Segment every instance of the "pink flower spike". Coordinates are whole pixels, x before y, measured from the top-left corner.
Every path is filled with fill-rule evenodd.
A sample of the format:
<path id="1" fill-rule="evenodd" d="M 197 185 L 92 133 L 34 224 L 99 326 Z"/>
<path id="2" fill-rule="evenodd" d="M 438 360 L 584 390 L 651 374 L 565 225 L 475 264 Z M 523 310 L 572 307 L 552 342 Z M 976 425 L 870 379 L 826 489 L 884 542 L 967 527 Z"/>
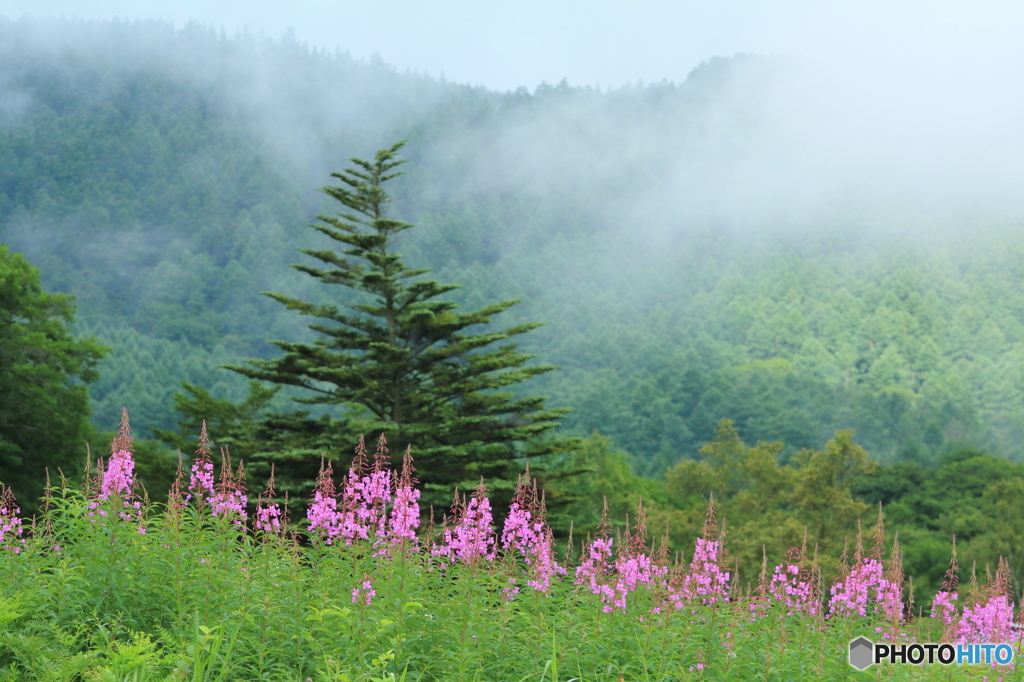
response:
<path id="1" fill-rule="evenodd" d="M 457 490 L 451 512 L 455 522 L 454 528 L 445 527 L 443 535 L 443 545 L 433 550 L 432 554 L 451 560 L 457 560 L 471 565 L 480 560 L 494 561 L 496 540 L 492 527 L 492 514 L 483 479 L 472 497 L 464 504 L 460 501 Z"/>
<path id="2" fill-rule="evenodd" d="M 126 522 L 137 522 L 140 534 L 145 534 L 145 527 L 142 521 L 141 503 L 135 496 L 134 462 L 131 450 L 132 446 L 127 408 L 123 408 L 121 424 L 118 436 L 112 442 L 112 453 L 104 469 L 102 460 L 97 461 L 96 474 L 96 487 L 90 489 L 96 491 L 96 497 L 88 502 L 88 516 L 95 522 L 108 517 L 108 509 L 102 508 L 107 500 L 119 500 L 121 508 L 117 517 Z"/>
<path id="3" fill-rule="evenodd" d="M 186 504 L 194 497 L 198 506 L 202 506 L 209 503 L 215 495 L 214 476 L 214 466 L 210 456 L 209 441 L 205 419 L 201 428 L 199 445 L 196 451 L 197 458 L 193 460 L 190 480 L 188 488 L 188 493 L 185 498 Z"/>
<path id="4" fill-rule="evenodd" d="M 1008 642 L 1014 640 L 1011 576 L 1008 562 L 1004 557 L 1000 557 L 995 578 L 981 592 L 981 596 L 974 605 L 965 605 L 955 632 L 957 643 Z M 972 585 L 976 584 L 972 578 Z"/>
<path id="5" fill-rule="evenodd" d="M 810 615 L 817 615 L 820 606 L 817 595 L 814 566 L 808 567 L 805 554 L 806 538 L 803 548 L 794 547 L 789 550 L 787 560 L 775 568 L 766 591 L 771 600 L 785 608 L 787 616 L 800 612 Z"/>
<path id="6" fill-rule="evenodd" d="M 373 586 L 373 582 L 366 573 L 364 574 L 363 579 L 359 586 L 352 589 L 352 603 L 361 603 L 367 606 L 371 604 L 373 597 L 377 595 Z"/>
<path id="7" fill-rule="evenodd" d="M 127 408 L 123 408 L 122 417 L 119 433 L 112 443 L 112 453 L 106 466 L 100 488 L 98 499 L 102 501 L 114 496 L 118 496 L 125 500 L 130 497 L 133 481 L 134 463 L 131 451 L 132 445 Z"/>
<path id="8" fill-rule="evenodd" d="M 849 616 L 867 617 L 870 603 L 882 603 L 890 582 L 883 577 L 883 568 L 881 562 L 873 558 L 862 558 L 859 562 L 855 563 L 846 578 L 835 582 L 830 590 L 829 618 Z"/>
<path id="9" fill-rule="evenodd" d="M 232 471 L 229 453 L 226 447 L 221 449 L 222 459 L 221 475 L 213 496 L 210 500 L 211 514 L 215 517 L 220 516 L 230 518 L 235 525 L 244 525 L 247 517 L 246 507 L 248 499 L 244 492 L 244 465 L 240 462 L 236 471 Z"/>
<path id="10" fill-rule="evenodd" d="M 395 494 L 388 525 L 390 533 L 390 541 L 393 546 L 415 543 L 417 539 L 416 530 L 419 524 L 419 511 L 418 500 L 421 492 L 414 486 L 416 482 L 412 475 L 414 470 L 412 464 L 411 447 L 407 447 L 403 460 L 402 471 Z"/>
<path id="11" fill-rule="evenodd" d="M 721 551 L 720 540 L 711 538 L 723 536 L 718 533 L 713 496 L 709 503 L 703 536 L 696 540 L 694 554 L 687 573 L 683 578 L 681 588 L 673 592 L 670 597 L 678 610 L 684 608 L 684 602 L 698 598 L 705 605 L 715 604 L 721 601 L 728 602 L 730 572 L 722 570 L 719 564 Z"/>
<path id="12" fill-rule="evenodd" d="M 134 463 L 131 452 L 126 450 L 118 450 L 111 455 L 106 467 L 99 495 L 99 500 L 105 500 L 114 496 L 118 496 L 124 499 L 130 496 L 133 481 Z"/>
<path id="13" fill-rule="evenodd" d="M 0 547 L 7 549 L 16 554 L 20 553 L 22 547 L 26 541 L 21 537 L 23 533 L 22 521 L 19 516 L 20 510 L 16 502 L 13 491 L 8 487 L 4 486 L 0 495 Z"/>
<path id="14" fill-rule="evenodd" d="M 307 511 L 307 517 L 309 521 L 309 531 L 317 533 L 327 545 L 332 544 L 333 540 L 340 532 L 341 515 L 337 510 L 337 500 L 332 475 L 332 467 L 330 462 L 326 462 L 322 459 L 320 471 L 314 493 L 314 498 Z"/>
<path id="15" fill-rule="evenodd" d="M 373 468 L 366 474 L 366 453 L 365 442 L 362 435 L 356 449 L 356 454 L 345 481 L 341 498 L 340 527 L 339 533 L 349 545 L 358 540 L 369 540 L 372 532 L 376 544 L 380 544 L 386 536 L 387 508 L 391 501 L 392 473 L 387 467 L 387 454 L 386 441 L 381 433 Z"/>
<path id="16" fill-rule="evenodd" d="M 566 571 L 555 562 L 554 557 L 552 533 L 545 520 L 545 511 L 543 501 L 538 501 L 535 481 L 530 485 L 528 468 L 526 473 L 520 477 L 510 510 L 503 531 L 501 541 L 505 549 L 519 551 L 531 572 L 526 584 L 538 591 L 546 593 L 550 588 L 552 579 L 556 574 L 564 575 Z"/>
<path id="17" fill-rule="evenodd" d="M 274 467 L 272 463 L 271 473 L 266 490 L 258 496 L 255 523 L 256 530 L 267 534 L 280 535 L 284 528 L 284 516 L 280 506 L 275 502 L 270 501 L 274 496 Z"/>

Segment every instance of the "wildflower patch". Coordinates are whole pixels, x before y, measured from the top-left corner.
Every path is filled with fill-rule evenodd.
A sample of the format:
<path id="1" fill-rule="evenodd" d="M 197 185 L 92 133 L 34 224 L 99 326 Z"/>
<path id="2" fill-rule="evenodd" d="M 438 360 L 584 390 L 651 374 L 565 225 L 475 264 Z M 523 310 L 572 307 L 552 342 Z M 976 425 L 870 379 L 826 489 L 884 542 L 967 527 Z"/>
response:
<path id="1" fill-rule="evenodd" d="M 127 411 L 109 457 L 90 466 L 82 489 L 64 480 L 48 487 L 40 516 L 25 524 L 10 488 L 0 492 L 0 657 L 16 672 L 42 670 L 52 661 L 70 661 L 83 679 L 353 680 L 556 679 L 596 679 L 714 680 L 725 679 L 841 679 L 854 670 L 886 665 L 886 679 L 976 679 L 991 671 L 1006 680 L 1024 678 L 1015 665 L 1023 627 L 1015 613 L 1010 566 L 1002 559 L 993 574 L 972 569 L 966 590 L 959 585 L 956 548 L 931 612 L 917 617 L 903 570 L 898 536 L 887 544 L 881 509 L 867 548 L 859 531 L 832 584 L 824 582 L 818 552 L 806 539 L 772 566 L 765 549 L 756 585 L 744 584 L 730 567 L 724 522 L 712 496 L 691 554 L 670 556 L 666 539 L 652 539 L 643 502 L 614 533 L 606 506 L 593 535 L 559 547 L 548 524 L 545 497 L 527 471 L 520 477 L 504 524 L 495 522 L 485 480 L 455 497 L 441 524 L 422 527 L 412 448 L 407 448 L 396 473 L 383 434 L 372 457 L 362 438 L 346 476 L 337 479 L 326 458 L 304 517 L 292 522 L 276 493 L 273 472 L 265 489 L 253 498 L 245 488 L 245 467 L 223 450 L 217 472 L 204 423 L 190 470 L 182 465 L 162 510 L 139 495 Z"/>

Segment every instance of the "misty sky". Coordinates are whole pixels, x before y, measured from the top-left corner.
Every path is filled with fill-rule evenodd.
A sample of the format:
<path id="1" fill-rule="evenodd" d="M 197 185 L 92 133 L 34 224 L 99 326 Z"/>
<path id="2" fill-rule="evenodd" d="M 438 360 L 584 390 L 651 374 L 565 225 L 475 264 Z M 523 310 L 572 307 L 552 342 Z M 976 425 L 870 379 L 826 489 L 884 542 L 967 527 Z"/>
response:
<path id="1" fill-rule="evenodd" d="M 958 76 L 956 68 L 996 60 L 1022 65 L 1022 11 L 1019 3 L 880 2 L 876 1 L 837 3 L 814 1 L 713 0 L 624 2 L 619 0 L 519 0 L 515 2 L 359 0 L 0 0 L 0 14 L 13 19 L 25 15 L 91 18 L 164 19 L 180 24 L 192 20 L 224 28 L 230 33 L 244 28 L 276 38 L 291 27 L 299 41 L 332 49 L 337 46 L 361 60 L 378 53 L 390 65 L 500 90 L 568 80 L 571 85 L 618 86 L 639 81 L 683 80 L 692 68 L 707 58 L 744 52 L 800 54 L 837 60 L 845 64 L 865 62 L 878 66 L 900 61 L 939 80 Z"/>
<path id="2" fill-rule="evenodd" d="M 377 55 L 394 67 L 499 90 L 559 83 L 616 87 L 635 82 L 684 81 L 693 68 L 712 57 L 747 53 L 785 56 L 788 69 L 773 76 L 759 95 L 740 70 L 706 111 L 699 159 L 678 149 L 660 184 L 634 196 L 623 215 L 635 215 L 635 206 L 673 215 L 673 224 L 697 219 L 724 224 L 762 225 L 779 220 L 813 223 L 847 205 L 868 206 L 895 225 L 895 206 L 917 224 L 926 213 L 933 222 L 1024 221 L 1024 3 L 873 0 L 830 2 L 819 0 L 717 0 L 621 2 L 617 0 L 520 0 L 516 2 L 360 0 L 0 0 L 0 15 L 16 20 L 24 15 L 90 19 L 158 19 L 182 25 L 192 19 L 233 33 L 245 29 L 277 39 L 291 28 L 299 42 L 348 52 L 358 60 Z M 616 124 L 581 104 L 581 111 L 536 110 L 537 119 L 501 131 L 489 145 L 505 150 L 506 182 L 556 175 L 579 183 L 598 182 L 589 169 L 628 160 L 644 164 L 644 149 L 664 131 L 635 129 L 621 144 L 615 162 L 582 131 L 562 129 L 562 120 L 585 120 L 605 131 Z M 249 95 L 266 117 L 268 136 L 293 146 L 280 122 L 290 120 L 289 99 L 259 91 Z M 591 160 L 571 173 L 558 173 L 564 159 Z M 360 93 L 330 91 L 345 105 L 360 102 Z M 40 43 L 59 49 L 60 37 L 42 31 Z M 757 125 L 750 129 L 744 117 L 750 106 L 757 106 Z"/>

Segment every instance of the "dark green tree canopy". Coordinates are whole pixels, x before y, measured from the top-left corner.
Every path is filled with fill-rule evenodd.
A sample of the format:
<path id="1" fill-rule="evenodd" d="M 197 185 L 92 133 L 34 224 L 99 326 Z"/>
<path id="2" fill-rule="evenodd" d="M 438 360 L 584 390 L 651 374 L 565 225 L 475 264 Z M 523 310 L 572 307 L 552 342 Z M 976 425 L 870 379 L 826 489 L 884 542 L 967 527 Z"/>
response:
<path id="1" fill-rule="evenodd" d="M 88 394 L 83 383 L 98 379 L 96 364 L 108 350 L 93 339 L 75 339 L 67 326 L 75 320 L 73 297 L 63 294 L 48 294 L 41 288 L 39 271 L 19 255 L 0 243 L 0 480 L 14 490 L 24 511 L 34 511 L 44 485 L 47 467 L 54 477 L 59 469 L 72 476 L 84 461 L 84 444 L 90 432 Z"/>
<path id="2" fill-rule="evenodd" d="M 503 389 L 555 368 L 549 365 L 527 365 L 532 356 L 518 352 L 509 339 L 538 327 L 535 322 L 497 331 L 476 331 L 519 301 L 505 300 L 468 313 L 440 297 L 458 287 L 422 278 L 429 270 L 408 268 L 394 249 L 395 236 L 413 226 L 388 216 L 389 196 L 382 185 L 399 175 L 401 143 L 377 153 L 372 162 L 352 158 L 353 167 L 331 175 L 342 183 L 321 190 L 342 205 L 338 216 L 319 216 L 314 228 L 344 246 L 344 251 L 301 249 L 322 263 L 321 267 L 293 266 L 326 284 L 359 293 L 343 296 L 344 304 L 317 305 L 275 293 L 266 294 L 293 310 L 316 319 L 309 327 L 321 335 L 314 343 L 273 341 L 285 354 L 275 360 L 251 360 L 248 366 L 228 366 L 249 378 L 307 389 L 312 395 L 297 400 L 304 403 L 343 405 L 346 419 L 325 423 L 326 441 L 347 452 L 358 433 L 385 433 L 396 451 L 412 444 L 426 501 L 443 505 L 450 497 L 453 485 L 471 486 L 482 476 L 497 487 L 514 486 L 518 459 L 546 454 L 556 445 L 537 445 L 537 439 L 555 426 L 563 410 L 546 409 L 542 397 L 517 397 Z"/>

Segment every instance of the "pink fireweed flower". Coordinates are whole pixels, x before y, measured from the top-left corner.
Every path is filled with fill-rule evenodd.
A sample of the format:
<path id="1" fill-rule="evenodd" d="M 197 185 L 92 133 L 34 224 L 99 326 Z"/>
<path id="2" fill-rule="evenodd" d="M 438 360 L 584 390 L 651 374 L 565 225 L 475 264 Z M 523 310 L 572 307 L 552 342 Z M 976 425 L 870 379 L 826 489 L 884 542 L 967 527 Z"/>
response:
<path id="1" fill-rule="evenodd" d="M 372 533 L 378 539 L 386 537 L 386 507 L 391 502 L 392 488 L 391 470 L 387 468 L 387 449 L 383 434 L 380 435 L 373 468 L 366 474 L 366 454 L 365 441 L 361 435 L 356 450 L 356 455 L 347 475 L 342 496 L 342 506 L 340 526 L 340 535 L 345 538 L 347 545 L 358 539 L 369 539 Z"/>
<path id="2" fill-rule="evenodd" d="M 185 498 L 186 504 L 194 497 L 198 505 L 209 504 L 216 494 L 214 480 L 214 468 L 209 447 L 209 441 L 205 419 L 202 424 L 199 445 L 196 451 L 197 458 L 193 460 L 188 492 Z"/>
<path id="3" fill-rule="evenodd" d="M 118 512 L 118 516 L 124 521 L 141 520 L 141 502 L 135 498 L 133 489 L 134 483 L 133 471 L 134 464 L 131 452 L 127 450 L 119 450 L 112 454 L 104 471 L 103 479 L 98 497 L 98 502 L 103 502 L 114 497 L 122 501 L 122 510 Z M 139 534 L 145 534 L 145 526 L 140 522 L 138 529 Z M 101 511 L 101 516 L 107 515 Z"/>
<path id="4" fill-rule="evenodd" d="M 593 594 L 600 596 L 605 603 L 604 612 L 611 612 L 612 608 L 610 604 L 614 601 L 614 589 L 608 584 L 608 580 L 613 571 L 611 560 L 613 539 L 609 535 L 608 510 L 607 501 L 605 498 L 601 521 L 598 526 L 595 537 L 585 545 L 584 558 L 576 569 L 574 584 L 578 586 L 585 585 L 590 589 Z"/>
<path id="5" fill-rule="evenodd" d="M 118 435 L 112 443 L 111 455 L 102 474 L 98 496 L 98 500 L 104 501 L 112 497 L 119 497 L 130 505 L 134 480 L 134 463 L 132 455 L 132 441 L 127 410 L 126 406 L 122 412 L 122 418 Z"/>
<path id="6" fill-rule="evenodd" d="M 353 588 L 351 595 L 352 603 L 362 603 L 368 606 L 370 605 L 374 596 L 376 596 L 376 592 L 373 586 L 373 582 L 368 575 L 364 574 L 363 580 L 358 587 Z"/>
<path id="7" fill-rule="evenodd" d="M 989 583 L 973 605 L 965 605 L 956 632 L 956 643 L 1007 642 L 1013 640 L 1013 604 L 1011 598 L 1011 578 L 1008 562 L 1004 557 L 1000 557 L 995 579 Z M 972 579 L 972 588 L 976 583 Z"/>
<path id="8" fill-rule="evenodd" d="M 607 581 L 613 565 L 611 561 L 613 539 L 609 537 L 596 537 L 587 546 L 586 557 L 576 569 L 575 580 L 576 585 L 587 585 L 593 594 L 601 596 L 603 601 L 609 604 L 613 602 L 615 597 L 614 589 L 609 585 Z M 609 613 L 612 606 L 606 606 L 604 610 Z"/>
<path id="9" fill-rule="evenodd" d="M 107 462 L 98 498 L 101 500 L 105 500 L 113 496 L 117 496 L 123 499 L 130 496 L 133 482 L 134 463 L 131 451 L 122 449 L 113 453 Z"/>
<path id="10" fill-rule="evenodd" d="M 769 589 L 770 594 L 774 601 L 785 607 L 788 616 L 798 612 L 814 615 L 818 613 L 819 603 L 814 590 L 814 583 L 805 569 L 801 569 L 800 565 L 788 563 L 777 565 L 774 571 Z"/>
<path id="11" fill-rule="evenodd" d="M 19 516 L 20 510 L 16 502 L 13 491 L 8 487 L 4 486 L 3 491 L 0 495 L 0 547 L 16 554 L 20 553 L 22 548 L 25 544 L 25 540 L 21 537 L 23 533 L 22 521 Z"/>
<path id="12" fill-rule="evenodd" d="M 279 534 L 282 528 L 281 519 L 281 509 L 275 502 L 265 506 L 261 505 L 257 506 L 256 528 L 261 531 L 272 534 Z"/>
<path id="13" fill-rule="evenodd" d="M 132 443 L 127 409 L 123 408 L 119 433 L 112 443 L 112 453 L 105 467 L 101 459 L 97 464 L 98 491 L 96 498 L 88 503 L 88 516 L 106 518 L 108 514 L 102 503 L 112 499 L 121 501 L 121 508 L 118 512 L 118 517 L 125 522 L 138 522 L 138 532 L 145 535 L 146 529 L 142 521 L 141 502 L 135 497 L 134 463 L 132 452 Z"/>
<path id="14" fill-rule="evenodd" d="M 495 538 L 492 526 L 493 520 L 489 500 L 485 495 L 486 490 L 482 478 L 479 487 L 464 509 L 463 516 L 455 530 L 455 540 L 452 545 L 459 560 L 468 563 L 472 563 L 482 558 L 491 562 L 495 556 Z"/>
<path id="15" fill-rule="evenodd" d="M 204 457 L 193 461 L 191 469 L 191 473 L 186 503 L 195 497 L 198 504 L 208 503 L 215 496 L 214 483 L 214 468 L 212 460 Z"/>
<path id="16" fill-rule="evenodd" d="M 803 581 L 799 580 L 800 574 L 800 567 L 796 564 L 784 563 L 775 567 L 769 588 L 769 592 L 775 601 L 785 606 L 788 616 L 801 609 L 802 605 L 806 598 L 809 586 Z"/>
<path id="17" fill-rule="evenodd" d="M 235 525 L 244 525 L 247 517 L 246 506 L 249 498 L 245 495 L 244 480 L 244 468 L 243 463 L 239 463 L 237 470 L 233 471 L 231 467 L 230 457 L 226 448 L 221 448 L 222 464 L 221 474 L 213 496 L 210 500 L 211 514 L 215 517 L 223 517 L 230 518 Z"/>
<path id="18" fill-rule="evenodd" d="M 365 515 L 364 521 L 367 527 L 374 530 L 375 544 L 379 544 L 387 535 L 387 507 L 392 504 L 393 488 L 393 479 L 385 436 L 381 433 L 378 440 L 378 445 L 374 460 L 374 466 L 369 476 L 362 478 L 362 508 Z"/>
<path id="19" fill-rule="evenodd" d="M 636 523 L 634 529 L 630 532 L 627 519 L 626 535 L 615 563 L 616 576 L 614 586 L 613 606 L 625 612 L 629 593 L 635 591 L 639 585 L 653 585 L 660 582 L 667 586 L 664 580 L 668 573 L 668 567 L 657 565 L 646 552 L 647 540 L 646 517 L 641 499 L 638 503 Z"/>
<path id="20" fill-rule="evenodd" d="M 507 549 L 516 549 L 525 553 L 531 544 L 533 535 L 530 525 L 531 515 L 530 511 L 520 506 L 519 502 L 514 499 L 505 522 L 501 538 L 501 545 Z"/>
<path id="21" fill-rule="evenodd" d="M 904 605 L 902 599 L 903 593 L 903 589 L 901 584 L 895 581 L 887 579 L 879 597 L 879 602 L 882 612 L 887 619 L 895 622 L 902 621 Z"/>
<path id="22" fill-rule="evenodd" d="M 856 615 L 862 617 L 868 616 L 869 604 L 882 602 L 890 583 L 883 576 L 883 566 L 879 560 L 872 558 L 864 558 L 855 563 L 846 577 L 835 582 L 830 591 L 829 618 Z"/>
<path id="23" fill-rule="evenodd" d="M 524 555 L 528 554 L 544 525 L 543 521 L 533 518 L 538 514 L 539 506 L 535 487 L 529 485 L 526 478 L 528 471 L 526 475 L 520 475 L 516 490 L 504 526 L 501 538 L 501 543 L 504 548 L 517 550 Z"/>
<path id="24" fill-rule="evenodd" d="M 712 540 L 705 538 L 697 538 L 693 557 L 688 572 L 684 578 L 682 589 L 673 600 L 678 608 L 682 608 L 681 600 L 700 599 L 703 604 L 709 605 L 728 600 L 730 572 L 722 570 L 718 564 L 720 544 L 719 540 Z"/>
<path id="25" fill-rule="evenodd" d="M 450 545 L 453 533 L 449 527 L 449 520 L 447 515 L 442 516 L 441 537 L 440 542 L 434 542 L 434 535 L 433 508 L 431 505 L 428 528 L 426 534 L 426 548 L 430 556 L 440 558 L 442 566 L 454 560 L 452 549 Z M 457 518 L 461 513 L 461 502 L 457 488 L 456 490 L 451 511 Z"/>
<path id="26" fill-rule="evenodd" d="M 315 532 L 328 545 L 332 544 L 334 539 L 340 532 L 341 515 L 337 509 L 337 500 L 332 475 L 331 462 L 326 462 L 322 459 L 320 471 L 318 477 L 313 500 L 307 511 L 307 517 L 309 521 L 309 532 Z"/>
<path id="27" fill-rule="evenodd" d="M 820 606 L 816 592 L 815 569 L 816 563 L 808 568 L 806 558 L 806 534 L 805 532 L 804 546 L 800 548 L 794 547 L 789 550 L 787 560 L 775 568 L 770 583 L 766 584 L 764 590 L 771 600 L 785 608 L 787 616 L 800 612 L 810 615 L 817 615 Z"/>
<path id="28" fill-rule="evenodd" d="M 492 516 L 489 499 L 485 495 L 486 489 L 482 480 L 473 496 L 464 505 L 459 501 L 457 491 L 451 514 L 455 520 L 454 527 L 445 527 L 443 535 L 443 546 L 435 549 L 433 555 L 470 564 L 474 564 L 481 559 L 493 561 L 495 554 L 495 537 L 492 527 Z"/>
<path id="29" fill-rule="evenodd" d="M 719 563 L 722 559 L 722 542 L 720 538 L 724 537 L 724 533 L 719 533 L 716 518 L 716 513 L 713 496 L 710 496 L 702 537 L 696 539 L 694 555 L 691 560 L 688 571 L 682 579 L 680 588 L 673 590 L 670 599 L 677 609 L 685 608 L 685 601 L 700 599 L 703 604 L 712 605 L 721 601 L 728 602 L 730 572 L 722 570 Z"/>
<path id="30" fill-rule="evenodd" d="M 527 581 L 527 585 L 541 592 L 547 592 L 550 587 L 552 578 L 557 574 L 563 575 L 567 572 L 554 560 L 553 539 L 550 529 L 546 524 L 543 501 L 538 501 L 536 486 L 528 485 L 528 469 L 526 474 L 520 477 L 510 510 L 505 523 L 501 539 L 501 543 L 506 550 L 516 550 L 522 555 L 532 575 Z"/>
<path id="31" fill-rule="evenodd" d="M 655 564 L 649 556 L 643 553 L 639 553 L 626 557 L 618 557 L 615 562 L 617 576 L 614 588 L 615 595 L 613 605 L 625 612 L 628 594 L 636 590 L 639 585 L 653 585 L 659 582 L 667 576 L 668 571 L 667 567 Z"/>
<path id="32" fill-rule="evenodd" d="M 834 582 L 830 590 L 829 610 L 828 619 L 838 616 L 856 616 L 865 617 L 876 610 L 872 605 L 882 603 L 890 582 L 884 577 L 881 555 L 883 532 L 880 511 L 879 522 L 875 532 L 875 550 L 871 556 L 864 557 L 862 538 L 859 521 L 855 553 L 852 566 L 844 577 Z M 845 548 L 842 560 L 845 567 L 846 555 Z"/>
<path id="33" fill-rule="evenodd" d="M 554 576 L 559 575 L 566 576 L 567 570 L 555 562 L 553 533 L 549 527 L 545 527 L 543 536 L 533 546 L 529 562 L 532 573 L 526 584 L 539 592 L 546 593 L 550 588 Z"/>
<path id="34" fill-rule="evenodd" d="M 955 602 L 959 595 L 955 592 L 940 591 L 935 594 L 932 607 L 931 617 L 941 619 L 946 629 L 956 629 L 957 610 Z"/>
<path id="35" fill-rule="evenodd" d="M 414 470 L 412 463 L 411 448 L 407 447 L 403 460 L 402 472 L 396 489 L 388 523 L 390 534 L 390 541 L 392 545 L 414 544 L 417 540 L 416 531 L 419 524 L 419 509 L 418 500 L 421 492 L 414 486 L 416 482 L 412 475 Z"/>
<path id="36" fill-rule="evenodd" d="M 503 588 L 501 596 L 502 601 L 510 602 L 514 600 L 515 595 L 519 593 L 519 588 L 516 584 L 516 577 L 512 577 L 508 579 L 508 584 Z"/>
<path id="37" fill-rule="evenodd" d="M 255 529 L 268 534 L 280 535 L 283 529 L 284 518 L 281 507 L 277 503 L 272 501 L 275 493 L 274 488 L 274 467 L 272 463 L 271 473 L 266 490 L 258 496 L 255 520 Z"/>
<path id="38" fill-rule="evenodd" d="M 1012 626 L 1013 622 L 1013 603 L 1006 595 L 990 596 L 990 598 L 973 606 L 965 606 L 956 630 L 957 643 L 1009 642 L 1015 639 Z"/>

